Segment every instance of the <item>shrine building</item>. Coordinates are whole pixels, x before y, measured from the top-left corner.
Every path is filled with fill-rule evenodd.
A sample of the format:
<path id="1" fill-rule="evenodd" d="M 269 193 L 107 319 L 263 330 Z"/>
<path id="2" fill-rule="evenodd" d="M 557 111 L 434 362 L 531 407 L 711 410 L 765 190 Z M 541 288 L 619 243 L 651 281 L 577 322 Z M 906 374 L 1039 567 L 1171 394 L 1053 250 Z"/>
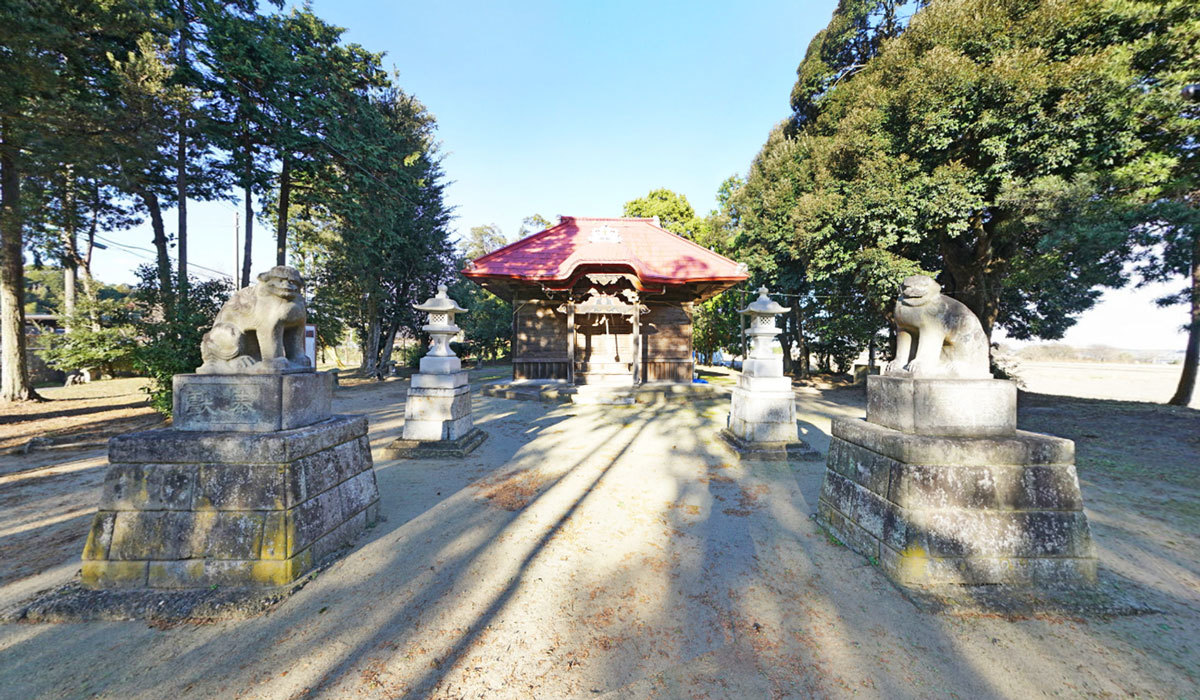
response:
<path id="1" fill-rule="evenodd" d="M 576 384 L 627 386 L 649 382 L 690 383 L 693 377 L 692 338 L 693 306 L 748 278 L 745 267 L 660 227 L 657 218 L 591 218 L 565 217 L 556 225 L 470 262 L 462 274 L 513 305 L 513 380 L 556 380 Z"/>

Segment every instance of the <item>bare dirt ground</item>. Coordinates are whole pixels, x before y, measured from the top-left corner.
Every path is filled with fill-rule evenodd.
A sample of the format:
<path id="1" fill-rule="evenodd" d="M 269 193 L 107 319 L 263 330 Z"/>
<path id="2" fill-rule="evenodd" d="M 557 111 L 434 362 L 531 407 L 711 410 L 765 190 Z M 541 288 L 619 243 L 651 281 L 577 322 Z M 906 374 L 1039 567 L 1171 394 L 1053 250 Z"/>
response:
<path id="1" fill-rule="evenodd" d="M 41 388 L 37 391 L 46 401 L 11 404 L 0 402 L 0 450 L 23 446 L 32 439 L 39 438 L 47 443 L 100 441 L 117 434 L 153 427 L 162 423 L 162 419 L 149 406 L 142 388 L 148 384 L 146 379 L 132 378 L 103 381 L 66 387 Z"/>
<path id="2" fill-rule="evenodd" d="M 249 620 L 155 628 L 143 622 L 0 626 L 0 697 L 34 698 L 751 697 L 876 697 L 1195 696 L 1200 666 L 1200 411 L 1135 403 L 1027 394 L 1021 398 L 1021 427 L 1075 439 L 1083 492 L 1103 568 L 1162 614 L 1102 619 L 933 615 L 920 612 L 865 560 L 826 538 L 811 519 L 824 470 L 820 462 L 748 465 L 734 461 L 715 435 L 728 407 L 725 400 L 634 407 L 562 406 L 475 396 L 475 422 L 492 436 L 479 451 L 460 461 L 375 461 L 386 521 L 369 532 L 352 552 L 271 613 Z M 73 577 L 104 471 L 102 450 L 0 456 L 0 609 Z M 407 381 L 339 388 L 335 409 L 370 415 L 372 443 L 377 449 L 400 433 Z M 863 390 L 797 388 L 797 405 L 805 439 L 824 453 L 831 416 L 862 416 Z M 499 368 L 473 374 L 473 381 L 504 373 Z"/>

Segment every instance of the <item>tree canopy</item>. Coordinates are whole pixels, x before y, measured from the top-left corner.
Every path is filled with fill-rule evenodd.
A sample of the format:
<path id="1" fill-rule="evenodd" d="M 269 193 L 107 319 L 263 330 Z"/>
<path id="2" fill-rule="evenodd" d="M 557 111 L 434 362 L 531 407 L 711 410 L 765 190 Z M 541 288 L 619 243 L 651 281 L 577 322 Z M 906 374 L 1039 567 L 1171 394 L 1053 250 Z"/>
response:
<path id="1" fill-rule="evenodd" d="M 78 279 L 91 310 L 100 309 L 89 269 L 97 235 L 148 219 L 153 233 L 156 318 L 168 324 L 146 336 L 171 346 L 153 357 L 187 357 L 182 326 L 203 320 L 191 306 L 186 207 L 188 200 L 243 199 L 246 250 L 238 285 L 249 284 L 252 271 L 269 263 L 250 259 L 254 220 L 264 216 L 274 226 L 277 265 L 291 258 L 312 278 L 312 306 L 324 343 L 353 328 L 364 349 L 364 373 L 379 376 L 398 328 L 417 324 L 409 307 L 452 271 L 443 181 L 432 116 L 382 69 L 382 56 L 343 40 L 343 30 L 321 19 L 307 6 L 279 12 L 280 3 L 123 0 L 101 3 L 29 2 L 18 0 L 0 7 L 0 212 L 3 379 L 0 398 L 17 399 L 34 397 L 25 372 L 23 254 L 58 265 L 64 276 L 62 314 L 71 317 Z M 196 304 L 208 308 L 221 289 L 205 287 Z M 173 206 L 178 214 L 173 232 L 163 213 Z M 89 332 L 104 319 L 94 315 Z"/>
<path id="2" fill-rule="evenodd" d="M 623 216 L 649 218 L 658 217 L 662 228 L 687 238 L 694 237 L 697 225 L 695 212 L 685 196 L 664 188 L 653 190 L 645 196 L 628 201 L 624 204 Z"/>
<path id="3" fill-rule="evenodd" d="M 897 280 L 920 270 L 936 276 L 945 291 L 974 310 L 989 334 L 999 325 L 1015 338 L 1057 338 L 1099 297 L 1101 287 L 1125 285 L 1134 245 L 1132 203 L 1153 201 L 1172 178 L 1186 191 L 1177 161 L 1189 152 L 1181 131 L 1163 140 L 1161 124 L 1177 124 L 1184 107 L 1178 96 L 1180 66 L 1196 62 L 1183 37 L 1196 35 L 1196 5 L 1180 2 L 931 0 L 902 22 L 895 2 L 843 0 L 828 28 L 814 39 L 798 72 L 791 117 L 771 134 L 735 196 L 743 257 L 757 270 L 818 301 L 837 319 L 855 306 L 876 319 L 848 332 L 860 346 L 882 326 Z"/>

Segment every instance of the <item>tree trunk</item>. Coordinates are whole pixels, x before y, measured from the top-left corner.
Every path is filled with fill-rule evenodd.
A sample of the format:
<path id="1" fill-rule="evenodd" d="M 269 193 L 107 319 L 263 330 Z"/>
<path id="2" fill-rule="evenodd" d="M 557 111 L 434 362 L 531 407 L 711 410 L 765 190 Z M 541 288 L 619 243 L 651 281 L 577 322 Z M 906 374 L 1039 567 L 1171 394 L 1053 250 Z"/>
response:
<path id="1" fill-rule="evenodd" d="M 60 236 L 64 252 L 62 259 L 64 278 L 64 301 L 62 314 L 68 325 L 75 314 L 77 302 L 77 273 L 79 257 L 77 243 L 74 178 L 72 165 L 65 166 L 62 203 L 62 211 L 63 219 Z M 69 326 L 63 325 L 69 331 Z"/>
<path id="2" fill-rule="evenodd" d="M 188 294 L 187 211 L 187 152 L 186 136 L 184 132 L 184 121 L 181 117 L 178 138 L 176 193 L 178 204 L 178 229 L 177 234 L 178 256 L 177 287 L 180 305 L 185 307 Z"/>
<path id="3" fill-rule="evenodd" d="M 381 355 L 376 378 L 382 380 L 391 360 L 396 336 L 401 325 L 402 315 L 398 313 L 394 313 L 385 337 L 386 341 L 381 349 Z M 408 295 L 408 283 L 403 283 L 399 288 L 395 297 L 397 309 L 402 308 L 401 303 Z"/>
<path id="4" fill-rule="evenodd" d="M 252 161 L 248 155 L 245 177 L 244 194 L 244 215 L 245 221 L 243 259 L 239 287 L 243 288 L 249 286 L 252 266 L 253 209 L 252 194 Z"/>
<path id="5" fill-rule="evenodd" d="M 290 155 L 285 151 L 282 156 L 282 162 L 280 178 L 279 209 L 277 220 L 276 243 L 276 265 L 286 265 L 286 253 L 287 235 L 290 201 Z"/>
<path id="6" fill-rule="evenodd" d="M 187 209 L 187 130 L 186 115 L 181 105 L 177 120 L 177 155 L 176 192 L 178 220 L 177 240 L 178 250 L 178 282 L 177 286 L 179 306 L 186 307 L 188 294 Z M 178 0 L 178 24 L 179 38 L 176 70 L 184 70 L 188 62 L 187 47 L 188 31 L 188 20 L 185 0 Z"/>
<path id="7" fill-rule="evenodd" d="M 785 315 L 780 318 L 783 322 L 783 328 L 780 336 L 780 341 L 783 352 L 782 356 L 783 370 L 784 374 L 794 376 L 794 363 L 792 359 L 792 333 L 794 329 L 789 329 L 789 326 L 794 326 L 794 323 L 789 323 L 788 316 Z"/>
<path id="8" fill-rule="evenodd" d="M 99 200 L 94 198 L 91 220 L 88 231 L 85 252 L 80 256 L 78 272 L 85 296 L 89 302 L 89 313 L 92 317 L 93 330 L 98 330 L 98 321 L 95 317 L 97 296 L 96 290 L 90 268 L 95 246 L 95 238 L 98 230 Z"/>
<path id="9" fill-rule="evenodd" d="M 1170 405 L 1189 406 L 1194 391 L 1200 362 L 1200 234 L 1194 234 L 1192 256 L 1191 279 L 1190 320 L 1187 344 L 1179 384 L 1174 395 L 1169 401 Z"/>
<path id="10" fill-rule="evenodd" d="M 395 313 L 395 317 L 389 326 L 388 331 L 385 336 L 386 340 L 382 347 L 381 358 L 377 371 L 376 379 L 382 380 L 391 360 L 390 359 L 393 352 L 395 339 L 400 327 L 400 315 Z"/>
<path id="11" fill-rule="evenodd" d="M 169 319 L 172 315 L 174 295 L 168 244 L 168 240 L 165 231 L 165 224 L 157 195 L 139 186 L 135 191 L 146 207 L 150 216 L 153 234 L 153 241 L 156 251 L 156 264 L 161 296 L 164 304 L 164 316 Z"/>
<path id="12" fill-rule="evenodd" d="M 810 376 L 809 354 L 803 331 L 803 318 L 798 299 L 793 308 L 794 323 L 799 365 L 799 369 L 794 376 L 806 379 Z"/>
<path id="13" fill-rule="evenodd" d="M 992 246 L 994 231 L 1006 217 L 1003 213 L 993 211 L 990 218 L 985 224 L 980 216 L 976 217 L 972 224 L 975 239 L 969 244 L 943 235 L 939 243 L 947 277 L 942 292 L 963 303 L 977 316 L 988 339 L 989 345 L 994 327 L 999 315 L 999 304 L 1003 278 L 1008 270 L 1004 260 L 998 258 Z"/>
<path id="14" fill-rule="evenodd" d="M 41 398 L 32 388 L 26 363 L 22 223 L 20 208 L 20 176 L 16 169 L 17 150 L 10 141 L 11 126 L 8 120 L 0 116 L 0 400 L 19 401 Z"/>
<path id="15" fill-rule="evenodd" d="M 379 343 L 381 331 L 378 309 L 378 302 L 374 294 L 368 294 L 367 301 L 367 313 L 368 329 L 364 341 L 363 356 L 360 371 L 361 376 L 371 377 L 375 376 L 378 370 L 379 350 Z"/>
<path id="16" fill-rule="evenodd" d="M 61 317 L 64 323 L 65 330 L 70 331 L 70 323 L 76 312 L 77 300 L 77 269 L 75 261 L 68 255 L 64 255 L 62 262 L 64 283 L 63 306 Z"/>

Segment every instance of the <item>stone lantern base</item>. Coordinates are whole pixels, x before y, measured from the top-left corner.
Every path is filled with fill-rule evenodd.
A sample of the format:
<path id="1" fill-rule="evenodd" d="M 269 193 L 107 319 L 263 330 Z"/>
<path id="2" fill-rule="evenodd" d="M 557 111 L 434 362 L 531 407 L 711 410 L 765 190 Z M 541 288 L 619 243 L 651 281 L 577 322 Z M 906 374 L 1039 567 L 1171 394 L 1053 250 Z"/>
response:
<path id="1" fill-rule="evenodd" d="M 420 373 L 413 375 L 406 402 L 404 431 L 401 438 L 388 445 L 383 451 L 386 458 L 462 457 L 474 450 L 487 438 L 486 433 L 474 427 L 471 409 L 471 394 L 467 371 L 458 371 L 444 374 Z M 422 370 L 426 368 L 426 360 L 434 359 L 427 356 L 422 359 Z"/>
<path id="2" fill-rule="evenodd" d="M 732 392 L 730 412 L 727 418 L 727 426 L 721 433 L 722 438 L 742 456 L 769 459 L 813 459 L 821 456 L 799 438 L 795 415 L 795 402 L 790 379 L 786 377 L 747 376 L 743 374 Z"/>

